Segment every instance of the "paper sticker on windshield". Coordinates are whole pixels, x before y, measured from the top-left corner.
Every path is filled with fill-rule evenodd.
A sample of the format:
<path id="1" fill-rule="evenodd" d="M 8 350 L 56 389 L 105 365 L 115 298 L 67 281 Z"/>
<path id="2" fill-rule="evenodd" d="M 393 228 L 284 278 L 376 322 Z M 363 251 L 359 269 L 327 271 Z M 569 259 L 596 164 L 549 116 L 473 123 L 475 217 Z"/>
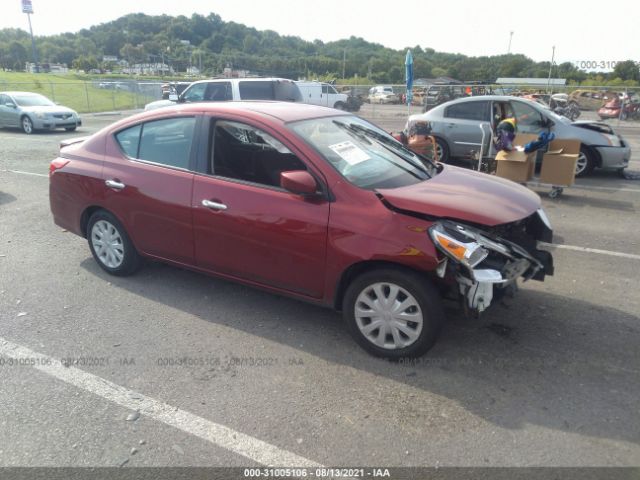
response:
<path id="1" fill-rule="evenodd" d="M 366 152 L 365 152 L 350 141 L 347 141 L 336 144 L 328 146 L 332 150 L 337 154 L 349 164 L 354 165 L 359 163 L 370 159 Z"/>

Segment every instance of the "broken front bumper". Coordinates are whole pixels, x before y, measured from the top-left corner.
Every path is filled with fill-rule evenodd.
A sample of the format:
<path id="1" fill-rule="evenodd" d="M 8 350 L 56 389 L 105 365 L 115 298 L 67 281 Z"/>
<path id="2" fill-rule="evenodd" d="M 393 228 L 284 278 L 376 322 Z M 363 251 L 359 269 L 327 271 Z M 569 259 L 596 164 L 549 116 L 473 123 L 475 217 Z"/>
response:
<path id="1" fill-rule="evenodd" d="M 515 290 L 519 278 L 543 281 L 546 275 L 553 275 L 553 258 L 549 252 L 538 249 L 538 241 L 551 243 L 552 237 L 552 230 L 544 211 L 540 210 L 529 217 L 513 224 L 505 225 L 487 231 L 448 220 L 436 222 L 430 229 L 429 233 L 437 248 L 444 256 L 437 271 L 438 276 L 455 280 L 458 288 L 458 292 L 463 300 L 465 309 L 474 314 L 482 312 L 492 303 L 493 299 Z"/>

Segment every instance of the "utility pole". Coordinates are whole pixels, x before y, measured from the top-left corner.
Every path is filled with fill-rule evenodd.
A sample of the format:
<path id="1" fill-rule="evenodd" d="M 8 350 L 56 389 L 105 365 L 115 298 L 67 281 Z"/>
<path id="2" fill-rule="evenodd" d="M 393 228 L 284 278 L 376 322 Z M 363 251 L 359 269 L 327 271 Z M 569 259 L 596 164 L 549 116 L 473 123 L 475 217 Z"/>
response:
<path id="1" fill-rule="evenodd" d="M 515 31 L 510 31 L 510 34 L 508 48 L 507 54 L 510 54 L 511 51 L 512 39 L 514 32 Z"/>
<path id="2" fill-rule="evenodd" d="M 345 79 L 345 75 L 346 59 L 346 47 L 343 52 L 343 67 L 342 76 L 343 80 Z"/>
<path id="3" fill-rule="evenodd" d="M 39 73 L 39 69 L 36 50 L 34 37 L 33 35 L 32 26 L 30 18 L 30 15 L 34 13 L 32 4 L 31 0 L 22 0 L 22 12 L 27 14 L 28 21 L 31 41 L 32 51 L 35 73 Z"/>

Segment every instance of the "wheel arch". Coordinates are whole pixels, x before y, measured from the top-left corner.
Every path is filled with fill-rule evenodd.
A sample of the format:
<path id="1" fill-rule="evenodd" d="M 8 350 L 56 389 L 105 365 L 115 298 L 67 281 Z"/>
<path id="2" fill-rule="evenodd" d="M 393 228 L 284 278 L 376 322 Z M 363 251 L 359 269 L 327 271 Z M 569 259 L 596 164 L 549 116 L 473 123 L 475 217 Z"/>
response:
<path id="1" fill-rule="evenodd" d="M 101 210 L 108 211 L 108 210 L 101 206 L 97 205 L 93 205 L 84 209 L 81 215 L 80 220 L 80 227 L 83 238 L 87 238 L 87 229 L 89 220 L 92 215 L 96 212 Z M 108 212 L 112 214 L 112 212 Z"/>
<path id="2" fill-rule="evenodd" d="M 334 309 L 338 311 L 342 311 L 342 306 L 345 294 L 349 286 L 354 279 L 368 272 L 381 269 L 392 269 L 400 271 L 410 272 L 414 274 L 418 274 L 428 280 L 434 278 L 428 272 L 407 266 L 403 264 L 390 261 L 380 260 L 367 260 L 352 264 L 344 271 L 340 277 L 334 292 L 333 300 L 332 304 Z"/>
<path id="3" fill-rule="evenodd" d="M 581 147 L 585 148 L 593 157 L 594 161 L 596 167 L 602 167 L 602 157 L 599 151 L 591 145 L 583 143 L 581 143 Z"/>

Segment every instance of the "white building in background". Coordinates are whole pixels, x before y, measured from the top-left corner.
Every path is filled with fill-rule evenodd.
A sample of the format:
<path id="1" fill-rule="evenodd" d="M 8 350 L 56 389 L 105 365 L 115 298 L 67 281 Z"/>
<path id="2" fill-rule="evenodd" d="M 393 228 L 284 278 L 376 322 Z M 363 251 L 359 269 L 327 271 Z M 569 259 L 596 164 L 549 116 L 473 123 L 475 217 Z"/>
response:
<path id="1" fill-rule="evenodd" d="M 149 75 L 164 75 L 173 74 L 174 72 L 173 68 L 166 64 L 162 63 L 142 63 L 138 64 L 135 64 L 129 67 L 122 67 L 122 73 L 128 74 Z"/>
<path id="2" fill-rule="evenodd" d="M 41 73 L 45 73 L 66 74 L 70 72 L 66 64 L 51 64 L 42 62 L 38 64 L 39 69 Z M 26 62 L 25 69 L 27 73 L 36 73 L 36 65 L 30 62 Z"/>

